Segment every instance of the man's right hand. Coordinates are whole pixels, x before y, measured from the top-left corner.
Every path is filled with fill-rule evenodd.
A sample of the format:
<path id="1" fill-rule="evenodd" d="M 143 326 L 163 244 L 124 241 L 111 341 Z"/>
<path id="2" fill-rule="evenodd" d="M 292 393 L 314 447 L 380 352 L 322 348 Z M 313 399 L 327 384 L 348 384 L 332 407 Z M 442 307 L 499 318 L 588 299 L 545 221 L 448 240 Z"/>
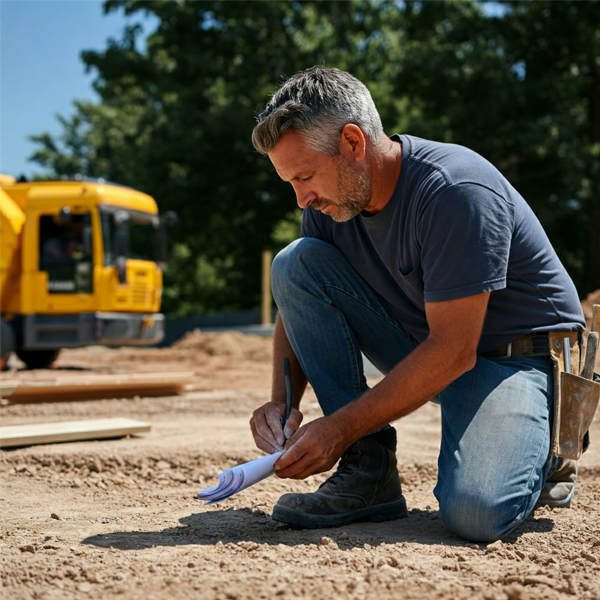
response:
<path id="1" fill-rule="evenodd" d="M 279 404 L 273 402 L 269 402 L 255 410 L 250 421 L 250 425 L 256 446 L 267 453 L 272 454 L 283 450 L 287 439 L 291 438 L 299 427 L 303 419 L 303 415 L 299 410 L 292 408 L 284 430 L 282 430 L 280 418 L 285 415 L 285 403 Z"/>

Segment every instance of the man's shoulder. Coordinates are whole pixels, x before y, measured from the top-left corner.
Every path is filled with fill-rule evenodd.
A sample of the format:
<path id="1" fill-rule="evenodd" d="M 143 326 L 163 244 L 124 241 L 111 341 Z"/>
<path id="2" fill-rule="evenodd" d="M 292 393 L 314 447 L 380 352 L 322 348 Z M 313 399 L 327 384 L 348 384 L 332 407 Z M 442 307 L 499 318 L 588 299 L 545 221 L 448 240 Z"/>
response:
<path id="1" fill-rule="evenodd" d="M 406 169 L 418 176 L 438 179 L 439 183 L 450 186 L 465 183 L 479 183 L 497 185 L 505 182 L 505 179 L 493 164 L 475 151 L 458 144 L 433 141 L 409 135 L 402 135 L 397 138 L 403 143 L 403 162 Z"/>

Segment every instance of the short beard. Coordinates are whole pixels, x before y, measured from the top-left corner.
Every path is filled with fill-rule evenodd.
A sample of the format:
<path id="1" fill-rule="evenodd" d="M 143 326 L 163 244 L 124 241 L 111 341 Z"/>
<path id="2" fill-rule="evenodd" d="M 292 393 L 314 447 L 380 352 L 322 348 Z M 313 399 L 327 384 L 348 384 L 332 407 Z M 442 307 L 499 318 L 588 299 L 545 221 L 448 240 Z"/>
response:
<path id="1" fill-rule="evenodd" d="M 371 182 L 369 178 L 362 170 L 352 167 L 344 157 L 340 156 L 336 159 L 338 163 L 338 199 L 334 204 L 339 210 L 337 215 L 329 215 L 337 222 L 345 222 L 350 220 L 362 212 L 368 205 L 371 199 Z"/>

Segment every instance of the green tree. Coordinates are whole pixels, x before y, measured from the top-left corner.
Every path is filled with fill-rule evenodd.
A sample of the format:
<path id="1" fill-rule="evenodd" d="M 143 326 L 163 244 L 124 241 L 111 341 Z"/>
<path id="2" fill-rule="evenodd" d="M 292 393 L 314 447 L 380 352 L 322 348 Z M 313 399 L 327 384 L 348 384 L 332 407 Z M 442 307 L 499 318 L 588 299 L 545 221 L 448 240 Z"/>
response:
<path id="1" fill-rule="evenodd" d="M 395 129 L 434 139 L 466 145 L 481 153 L 501 170 L 536 212 L 563 262 L 572 276 L 582 296 L 600 286 L 600 2 L 583 2 L 538 0 L 534 2 L 505 2 L 492 5 L 498 16 L 490 16 L 485 3 L 465 2 L 408 2 L 404 11 L 384 27 L 376 51 L 388 56 L 388 61 L 374 59 L 375 64 L 385 65 L 377 77 L 383 89 L 383 103 L 386 119 Z"/>
<path id="2" fill-rule="evenodd" d="M 287 186 L 280 182 L 266 159 L 255 152 L 249 141 L 255 118 L 278 81 L 311 64 L 319 63 L 347 68 L 351 57 L 360 52 L 358 40 L 365 38 L 370 15 L 377 15 L 377 2 L 292 3 L 288 2 L 148 1 L 113 0 L 105 3 L 105 11 L 122 10 L 129 14 L 147 10 L 159 18 L 158 28 L 148 36 L 144 52 L 135 48 L 139 27 L 128 28 L 121 41 L 111 41 L 104 52 L 83 52 L 83 61 L 98 74 L 94 85 L 101 98 L 100 105 L 76 103 L 77 113 L 71 122 L 63 121 L 63 140 L 56 141 L 47 135 L 35 137 L 42 147 L 33 157 L 54 174 L 79 172 L 91 176 L 102 176 L 146 191 L 156 197 L 162 209 L 176 210 L 180 218 L 174 237 L 177 244 L 166 279 L 165 309 L 172 314 L 224 308 L 249 308 L 259 304 L 261 249 L 274 245 L 271 232 L 293 207 L 293 196 Z"/>
<path id="3" fill-rule="evenodd" d="M 510 2 L 511 18 L 504 28 L 506 56 L 520 71 L 513 114 L 519 114 L 522 128 L 520 155 L 515 167 L 521 186 L 540 216 L 559 253 L 583 293 L 600 288 L 600 3 L 596 1 L 584 2 L 565 1 L 557 2 L 544 1 L 528 3 Z"/>
<path id="4" fill-rule="evenodd" d="M 469 146 L 491 160 L 511 181 L 537 213 L 583 296 L 600 285 L 600 92 L 598 87 L 600 58 L 600 3 L 560 1 L 484 3 L 467 0 L 436 2 L 351 0 L 347 2 L 112 0 L 105 3 L 105 11 L 150 12 L 158 17 L 158 27 L 147 37 L 145 50 L 135 48 L 140 27 L 127 28 L 121 40 L 111 41 L 104 52 L 83 52 L 84 63 L 96 73 L 95 87 L 101 98 L 101 103 L 76 103 L 76 116 L 64 121 L 62 139 L 55 140 L 46 134 L 35 138 L 41 146 L 34 158 L 52 174 L 73 173 L 100 176 L 147 191 L 156 197 L 162 209 L 176 210 L 180 217 L 171 266 L 166 279 L 165 310 L 179 314 L 227 308 L 249 308 L 259 305 L 261 249 L 276 249 L 299 230 L 290 187 L 278 180 L 267 159 L 256 154 L 249 141 L 254 119 L 279 81 L 297 71 L 317 63 L 347 69 L 369 85 L 388 132 L 398 131 Z"/>

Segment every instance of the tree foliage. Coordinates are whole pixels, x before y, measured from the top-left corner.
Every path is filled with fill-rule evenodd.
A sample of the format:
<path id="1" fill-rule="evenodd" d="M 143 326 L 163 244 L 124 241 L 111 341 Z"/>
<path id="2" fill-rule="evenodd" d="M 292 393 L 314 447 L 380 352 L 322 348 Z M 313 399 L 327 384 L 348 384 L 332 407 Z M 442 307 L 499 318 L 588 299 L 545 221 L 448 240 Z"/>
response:
<path id="1" fill-rule="evenodd" d="M 600 2 L 537 1 L 533 2 L 505 2 L 499 6 L 504 14 L 495 18 L 483 17 L 478 6 L 469 2 L 409 4 L 403 16 L 406 45 L 398 61 L 391 61 L 398 68 L 388 79 L 395 82 L 392 95 L 408 94 L 416 102 L 407 123 L 405 111 L 397 110 L 401 125 L 422 136 L 466 145 L 480 152 L 500 169 L 534 209 L 582 294 L 600 287 Z"/>
<path id="2" fill-rule="evenodd" d="M 72 120 L 62 119 L 63 133 L 57 141 L 47 134 L 34 137 L 40 146 L 33 158 L 53 175 L 80 173 L 105 178 L 144 190 L 156 197 L 162 209 L 176 210 L 181 218 L 173 237 L 174 250 L 166 280 L 165 310 L 179 314 L 226 308 L 250 308 L 259 304 L 261 250 L 267 246 L 276 249 L 299 230 L 291 189 L 279 181 L 270 164 L 253 150 L 249 139 L 256 117 L 279 82 L 299 70 L 317 63 L 349 70 L 370 87 L 388 133 L 397 131 L 467 145 L 485 156 L 501 169 L 536 211 L 583 295 L 600 286 L 600 4 L 596 2 L 507 2 L 491 6 L 466 0 L 451 2 L 398 2 L 390 0 L 352 0 L 347 2 L 108 0 L 104 11 L 148 12 L 158 16 L 158 25 L 138 50 L 139 26 L 128 27 L 121 40 L 111 40 L 103 52 L 83 52 L 84 64 L 96 73 L 95 87 L 102 100 L 98 103 L 75 103 L 76 113 Z"/>

